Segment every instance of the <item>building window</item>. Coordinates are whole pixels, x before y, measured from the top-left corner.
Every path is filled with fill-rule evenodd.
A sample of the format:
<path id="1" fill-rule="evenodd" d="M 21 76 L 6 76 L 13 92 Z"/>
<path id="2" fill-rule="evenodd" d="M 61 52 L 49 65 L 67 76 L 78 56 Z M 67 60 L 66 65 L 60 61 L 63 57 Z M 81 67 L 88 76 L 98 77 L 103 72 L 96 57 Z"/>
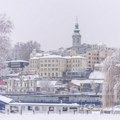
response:
<path id="1" fill-rule="evenodd" d="M 32 86 L 32 81 L 31 83 L 31 88 Z"/>
<path id="2" fill-rule="evenodd" d="M 48 73 L 45 73 L 45 77 L 47 74 Z"/>
<path id="3" fill-rule="evenodd" d="M 48 73 L 48 76 L 50 76 L 50 73 Z"/>
<path id="4" fill-rule="evenodd" d="M 50 71 L 50 68 L 48 68 L 48 71 Z"/>
<path id="5" fill-rule="evenodd" d="M 54 77 L 54 73 L 52 73 L 52 77 Z"/>
<path id="6" fill-rule="evenodd" d="M 56 77 L 58 77 L 58 73 L 56 73 Z"/>
<path id="7" fill-rule="evenodd" d="M 52 64 L 48 64 L 49 68 L 51 65 Z"/>
<path id="8" fill-rule="evenodd" d="M 44 68 L 44 71 L 47 71 L 47 68 Z"/>
<path id="9" fill-rule="evenodd" d="M 47 67 L 47 64 L 43 65 L 46 67 Z"/>

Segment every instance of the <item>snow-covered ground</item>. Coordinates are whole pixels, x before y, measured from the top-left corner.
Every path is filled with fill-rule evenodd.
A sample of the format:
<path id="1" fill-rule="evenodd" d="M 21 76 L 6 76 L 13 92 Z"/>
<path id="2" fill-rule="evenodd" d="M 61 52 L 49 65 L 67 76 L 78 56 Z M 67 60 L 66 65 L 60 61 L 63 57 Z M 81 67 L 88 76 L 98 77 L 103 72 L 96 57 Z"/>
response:
<path id="1" fill-rule="evenodd" d="M 0 120 L 119 120 L 120 118 L 120 113 L 119 115 L 115 114 L 100 114 L 102 115 L 98 114 L 38 114 L 26 113 L 21 115 L 19 114 L 8 114 L 10 115 L 4 114 L 0 114 Z"/>

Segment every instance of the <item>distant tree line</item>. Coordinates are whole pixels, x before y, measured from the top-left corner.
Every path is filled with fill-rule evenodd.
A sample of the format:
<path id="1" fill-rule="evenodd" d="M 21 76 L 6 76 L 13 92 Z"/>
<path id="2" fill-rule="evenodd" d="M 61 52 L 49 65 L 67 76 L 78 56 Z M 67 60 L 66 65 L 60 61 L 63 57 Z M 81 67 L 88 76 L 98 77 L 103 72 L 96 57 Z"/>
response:
<path id="1" fill-rule="evenodd" d="M 31 41 L 25 42 L 20 42 L 16 43 L 12 48 L 11 46 L 10 35 L 12 32 L 13 28 L 13 24 L 10 19 L 5 15 L 7 14 L 0 14 L 0 70 L 5 68 L 5 62 L 8 60 L 13 60 L 18 59 L 25 60 L 29 60 L 30 56 L 30 54 L 34 48 L 38 53 L 40 50 L 40 44 L 38 42 L 30 40 Z"/>
<path id="2" fill-rule="evenodd" d="M 37 52 L 40 52 L 40 44 L 38 42 L 30 40 L 30 41 L 23 43 L 25 42 L 19 42 L 15 44 L 13 48 L 12 47 L 11 55 L 10 59 L 25 60 L 27 60 L 28 61 L 30 57 L 30 55 L 34 48 L 35 49 L 36 49 Z"/>

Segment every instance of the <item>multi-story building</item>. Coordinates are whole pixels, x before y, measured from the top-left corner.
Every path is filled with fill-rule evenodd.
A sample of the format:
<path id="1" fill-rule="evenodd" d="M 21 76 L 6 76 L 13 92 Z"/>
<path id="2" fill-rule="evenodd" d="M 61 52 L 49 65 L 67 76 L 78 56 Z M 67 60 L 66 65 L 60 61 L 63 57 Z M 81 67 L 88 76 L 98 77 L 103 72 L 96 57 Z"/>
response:
<path id="1" fill-rule="evenodd" d="M 103 61 L 104 59 L 105 61 L 105 58 L 112 55 L 114 51 L 115 50 L 108 49 L 104 49 L 100 51 L 99 52 L 99 63 Z"/>
<path id="2" fill-rule="evenodd" d="M 65 73 L 68 71 L 78 71 L 87 67 L 86 64 L 87 66 L 86 62 L 86 58 L 81 56 L 65 56 L 53 55 L 49 55 L 35 56 L 35 55 L 31 57 L 29 63 L 29 71 L 33 74 L 37 74 L 41 76 L 42 77 L 64 77 Z"/>
<path id="3" fill-rule="evenodd" d="M 32 92 L 36 92 L 37 80 L 35 79 L 35 75 L 34 77 L 30 76 L 26 77 L 16 78 L 11 78 L 7 79 L 7 86 L 6 93 L 15 94 L 19 94 Z"/>
<path id="4" fill-rule="evenodd" d="M 37 74 L 38 74 L 43 77 L 62 77 L 64 72 L 66 69 L 66 61 L 62 56 L 52 55 L 50 56 L 44 56 L 39 58 L 38 61 Z"/>
<path id="5" fill-rule="evenodd" d="M 105 48 L 106 49 L 96 50 L 90 50 L 88 51 L 84 54 L 82 55 L 86 57 L 87 61 L 87 66 L 92 69 L 94 69 L 94 65 L 100 63 L 105 60 L 105 58 L 112 55 L 113 54 L 113 50 Z"/>
<path id="6" fill-rule="evenodd" d="M 91 51 L 87 51 L 85 55 L 87 59 L 87 65 L 88 67 L 93 69 L 95 64 L 98 63 L 99 63 L 99 52 L 95 50 L 89 50 Z"/>

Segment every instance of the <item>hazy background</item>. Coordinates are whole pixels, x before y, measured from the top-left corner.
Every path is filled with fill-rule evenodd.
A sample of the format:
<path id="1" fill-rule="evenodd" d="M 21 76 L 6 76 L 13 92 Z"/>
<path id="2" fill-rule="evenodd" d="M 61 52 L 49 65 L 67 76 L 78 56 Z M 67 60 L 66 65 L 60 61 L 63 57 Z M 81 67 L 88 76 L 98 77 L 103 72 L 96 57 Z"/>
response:
<path id="1" fill-rule="evenodd" d="M 80 28 L 80 32 L 82 36 L 82 43 L 97 43 L 101 41 L 109 46 L 115 47 L 119 47 L 120 35 L 120 0 L 0 0 L 0 13 L 6 13 L 8 17 L 10 17 L 11 21 L 14 23 L 14 27 L 13 32 L 11 36 L 12 42 L 13 44 L 17 42 L 22 42 L 30 40 L 34 40 L 39 41 L 43 50 L 49 50 L 56 49 L 63 46 L 64 47 L 70 47 L 72 44 L 72 36 L 75 22 L 76 16 L 78 16 Z"/>

